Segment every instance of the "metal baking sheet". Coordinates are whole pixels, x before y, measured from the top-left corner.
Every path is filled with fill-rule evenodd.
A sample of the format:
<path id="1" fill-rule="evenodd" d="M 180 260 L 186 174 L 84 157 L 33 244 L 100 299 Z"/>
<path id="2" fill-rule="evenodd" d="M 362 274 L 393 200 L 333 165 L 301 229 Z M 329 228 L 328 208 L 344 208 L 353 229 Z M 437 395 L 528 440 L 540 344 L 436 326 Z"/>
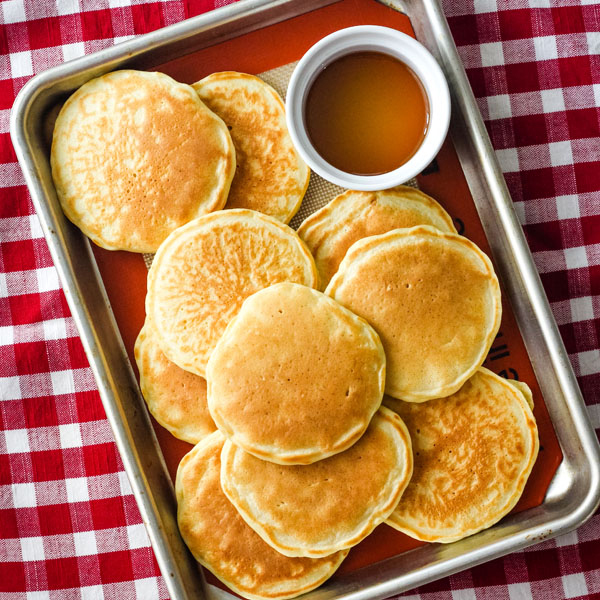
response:
<path id="1" fill-rule="evenodd" d="M 11 115 L 11 137 L 100 391 L 103 402 L 170 595 L 175 600 L 188 600 L 224 594 L 206 583 L 179 535 L 176 523 L 176 508 L 172 484 L 107 298 L 88 240 L 63 216 L 50 175 L 48 137 L 56 109 L 69 94 L 89 79 L 118 68 L 150 69 L 186 54 L 333 3 L 326 0 L 245 0 L 48 70 L 32 79 L 19 94 Z M 438 0 L 404 0 L 383 3 L 409 16 L 417 38 L 437 57 L 449 82 L 453 106 L 450 134 L 492 250 L 499 277 L 510 300 L 551 417 L 564 457 L 541 506 L 508 516 L 492 528 L 450 545 L 430 544 L 335 578 L 306 596 L 312 599 L 349 598 L 360 600 L 384 598 L 573 529 L 592 515 L 600 499 L 600 451 L 573 373 L 484 126 Z"/>

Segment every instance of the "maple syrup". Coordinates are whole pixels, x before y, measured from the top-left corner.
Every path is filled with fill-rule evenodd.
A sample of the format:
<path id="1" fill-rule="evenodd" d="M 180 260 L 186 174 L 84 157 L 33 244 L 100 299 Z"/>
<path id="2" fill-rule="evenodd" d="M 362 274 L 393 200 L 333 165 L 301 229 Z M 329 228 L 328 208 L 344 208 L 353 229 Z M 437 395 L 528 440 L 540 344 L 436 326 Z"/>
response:
<path id="1" fill-rule="evenodd" d="M 377 175 L 395 170 L 411 158 L 422 143 L 428 128 L 429 116 L 429 103 L 423 86 L 412 70 L 397 58 L 384 53 L 372 51 L 361 51 L 344 55 L 327 65 L 317 76 L 308 92 L 305 107 L 305 124 L 311 142 L 317 152 L 331 165 L 343 171 L 358 175 Z"/>

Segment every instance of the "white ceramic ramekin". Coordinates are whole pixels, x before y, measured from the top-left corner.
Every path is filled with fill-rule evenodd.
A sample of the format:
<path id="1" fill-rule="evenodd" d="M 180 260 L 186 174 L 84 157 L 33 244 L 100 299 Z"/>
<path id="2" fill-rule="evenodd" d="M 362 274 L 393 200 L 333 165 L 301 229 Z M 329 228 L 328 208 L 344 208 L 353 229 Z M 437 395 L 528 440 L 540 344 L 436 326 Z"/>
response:
<path id="1" fill-rule="evenodd" d="M 379 26 L 356 26 L 337 31 L 322 39 L 309 49 L 299 62 L 291 77 L 287 92 L 286 108 L 288 129 L 296 148 L 310 168 L 327 180 L 342 187 L 357 190 L 377 190 L 389 188 L 407 181 L 422 171 L 436 156 L 447 134 L 450 116 L 450 98 L 447 83 L 439 65 L 425 47 L 409 36 L 393 29 Z M 323 68 L 340 56 L 358 51 L 372 51 L 385 53 L 395 57 L 410 67 L 421 81 L 427 95 L 429 104 L 429 124 L 425 138 L 416 153 L 405 163 L 393 171 L 378 175 L 358 175 L 345 172 L 332 166 L 320 156 L 311 143 L 305 127 L 304 110 L 307 94 L 315 78 Z"/>

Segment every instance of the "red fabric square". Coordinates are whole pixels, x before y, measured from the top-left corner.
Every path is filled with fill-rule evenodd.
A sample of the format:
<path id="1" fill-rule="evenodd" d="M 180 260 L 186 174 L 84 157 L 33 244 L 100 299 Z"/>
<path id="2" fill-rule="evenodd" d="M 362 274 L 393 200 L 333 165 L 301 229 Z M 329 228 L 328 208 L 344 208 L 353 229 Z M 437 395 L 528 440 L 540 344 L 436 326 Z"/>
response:
<path id="1" fill-rule="evenodd" d="M 34 213 L 33 205 L 26 186 L 18 186 L 9 188 L 0 188 L 0 218 L 30 215 Z M 11 108 L 13 103 L 14 97 L 11 83 L 10 101 L 10 105 L 6 107 L 2 105 L 3 101 L 7 99 L 7 90 L 3 88 L 9 80 L 0 80 L 0 109 L 5 108 Z"/>
<path id="2" fill-rule="evenodd" d="M 41 309 L 40 306 L 40 296 L 37 294 L 29 294 L 20 296 L 10 296 L 8 299 L 8 308 L 11 319 L 13 325 L 32 323 L 39 321 Z M 0 314 L 4 309 L 2 299 L 0 299 Z"/>
<path id="3" fill-rule="evenodd" d="M 57 505 L 42 506 L 38 507 L 41 535 L 53 535 L 71 533 L 73 528 L 68 504 L 55 504 Z"/>
<path id="4" fill-rule="evenodd" d="M 477 17 L 473 14 L 466 15 L 462 15 L 449 17 L 448 21 L 452 28 L 454 40 L 457 46 L 470 45 L 479 43 L 477 24 Z"/>
<path id="5" fill-rule="evenodd" d="M 514 93 L 535 91 L 540 89 L 537 66 L 536 62 L 525 62 L 523 63 L 506 64 L 503 68 L 505 69 L 508 88 L 508 93 Z"/>
<path id="6" fill-rule="evenodd" d="M 19 562 L 0 562 L 0 592 L 21 592 L 26 589 L 25 572 L 23 563 Z"/>
<path id="7" fill-rule="evenodd" d="M 104 10 L 88 11 L 78 14 L 81 26 L 81 35 L 83 41 L 110 39 L 114 37 L 110 9 L 102 9 Z"/>
<path id="8" fill-rule="evenodd" d="M 98 475 L 117 472 L 118 468 L 116 446 L 112 441 L 107 443 L 90 446 L 85 446 L 83 450 L 86 474 L 88 477 Z"/>
<path id="9" fill-rule="evenodd" d="M 0 509 L 0 539 L 14 539 L 19 537 L 19 533 L 18 528 L 15 509 Z M 0 476 L 2 476 L 2 472 L 4 465 L 0 466 Z M 4 480 L 0 483 L 4 484 Z"/>
<path id="10" fill-rule="evenodd" d="M 564 87 L 588 85 L 593 84 L 590 61 L 587 56 L 570 56 L 566 58 L 558 58 L 558 64 L 563 88 Z"/>
<path id="11" fill-rule="evenodd" d="M 45 565 L 47 573 L 48 583 L 48 589 L 53 590 L 76 588 L 80 587 L 80 582 L 78 574 L 77 561 L 77 557 L 65 557 L 65 558 L 46 560 Z"/>
<path id="12" fill-rule="evenodd" d="M 36 268 L 36 264 L 34 246 L 34 241 L 30 239 L 26 240 L 7 242 L 3 242 L 1 248 L 3 264 L 3 269 L 5 272 L 31 270 Z"/>
<path id="13" fill-rule="evenodd" d="M 540 550 L 530 553 L 524 553 L 529 577 L 529 581 L 533 581 L 544 580 L 548 578 L 548 574 L 556 574 L 560 572 L 560 567 L 557 554 L 554 549 L 549 549 L 547 550 Z"/>
<path id="14" fill-rule="evenodd" d="M 582 567 L 584 571 L 591 571 L 600 569 L 600 539 L 593 540 L 587 541 L 579 544 L 579 548 L 581 559 Z"/>
<path id="15" fill-rule="evenodd" d="M 511 120 L 514 133 L 515 146 L 526 146 L 531 145 L 544 144 L 548 142 L 545 117 L 542 113 L 538 115 L 523 117 L 515 117 Z"/>
<path id="16" fill-rule="evenodd" d="M 101 574 L 103 583 L 107 583 L 123 581 L 128 581 L 133 579 L 133 574 L 131 560 L 131 556 L 129 552 L 114 552 L 99 554 L 98 556 Z"/>
<path id="17" fill-rule="evenodd" d="M 522 180 L 523 198 L 524 200 L 540 198 L 550 198 L 555 196 L 555 190 L 554 186 L 553 173 L 551 168 L 536 169 L 522 173 Z"/>
<path id="18" fill-rule="evenodd" d="M 531 251 L 534 252 L 561 249 L 561 226 L 559 221 L 552 221 L 550 222 L 534 224 L 523 226 Z"/>
<path id="19" fill-rule="evenodd" d="M 597 162 L 590 162 L 588 163 L 579 163 L 574 165 L 575 174 L 577 185 L 577 190 L 579 193 L 592 192 L 597 192 L 600 188 L 598 178 L 599 167 Z"/>
<path id="20" fill-rule="evenodd" d="M 45 341 L 38 341 L 36 342 L 21 343 L 14 346 L 16 359 L 18 364 L 18 374 L 20 375 L 33 373 L 46 372 L 50 371 L 49 367 L 47 350 Z"/>
<path id="21" fill-rule="evenodd" d="M 106 418 L 106 414 L 102 405 L 99 394 L 95 389 L 91 391 L 77 392 L 75 396 L 75 400 L 77 412 L 77 417 L 79 422 L 86 422 L 98 420 Z"/>
<path id="22" fill-rule="evenodd" d="M 566 111 L 565 115 L 567 119 L 570 140 L 571 139 L 596 137 L 600 136 L 600 126 L 599 122 L 600 114 L 600 109 L 594 108 L 589 108 L 585 109 Z"/>
<path id="23" fill-rule="evenodd" d="M 65 478 L 65 474 L 63 464 L 63 456 L 61 450 L 46 450 L 30 453 L 33 473 L 33 481 L 51 481 Z"/>
<path id="24" fill-rule="evenodd" d="M 486 95 L 484 68 L 471 68 L 467 70 L 468 79 L 474 94 L 477 97 L 481 97 Z"/>
<path id="25" fill-rule="evenodd" d="M 42 427 L 58 425 L 58 420 L 56 412 L 56 408 L 54 398 L 45 396 L 45 397 L 27 398 L 23 400 L 23 408 L 27 427 Z"/>
<path id="26" fill-rule="evenodd" d="M 123 502 L 121 497 L 92 500 L 89 502 L 94 528 L 97 530 L 117 527 L 126 525 L 125 515 L 123 506 Z"/>
<path id="27" fill-rule="evenodd" d="M 590 291 L 591 295 L 600 295 L 600 264 L 596 265 L 591 265 L 589 268 L 589 275 L 591 283 L 591 287 Z"/>
<path id="28" fill-rule="evenodd" d="M 10 79 L 2 79 L 0 82 L 0 109 L 11 109 L 16 95 L 13 85 L 13 81 Z"/>
<path id="29" fill-rule="evenodd" d="M 10 135 L 7 131 L 6 133 L 0 133 L 0 163 L 16 162 L 17 158 L 12 144 L 10 140 Z"/>
<path id="30" fill-rule="evenodd" d="M 89 367 L 89 362 L 86 355 L 80 337 L 71 337 L 66 339 L 67 347 L 72 369 L 86 368 Z"/>
<path id="31" fill-rule="evenodd" d="M 140 34 L 150 32 L 165 26 L 164 18 L 162 12 L 152 5 L 148 4 L 131 5 L 131 11 L 135 33 Z"/>
<path id="32" fill-rule="evenodd" d="M 585 31 L 584 21 L 582 11 L 580 6 L 556 6 L 551 9 L 554 25 L 556 35 L 565 34 L 570 34 Z"/>
<path id="33" fill-rule="evenodd" d="M 39 19 L 27 22 L 26 25 L 27 29 L 26 33 L 31 49 L 41 49 L 61 45 L 62 41 L 59 20 L 57 17 L 51 17 L 44 19 Z"/>
<path id="34" fill-rule="evenodd" d="M 505 568 L 505 564 L 503 559 L 497 559 L 473 568 L 471 572 L 474 587 L 482 587 L 502 585 L 506 585 L 507 583 Z"/>
<path id="35" fill-rule="evenodd" d="M 515 40 L 533 37 L 532 24 L 531 20 L 533 11 L 526 9 L 518 9 L 516 10 L 501 10 L 497 13 L 499 22 L 502 40 Z"/>

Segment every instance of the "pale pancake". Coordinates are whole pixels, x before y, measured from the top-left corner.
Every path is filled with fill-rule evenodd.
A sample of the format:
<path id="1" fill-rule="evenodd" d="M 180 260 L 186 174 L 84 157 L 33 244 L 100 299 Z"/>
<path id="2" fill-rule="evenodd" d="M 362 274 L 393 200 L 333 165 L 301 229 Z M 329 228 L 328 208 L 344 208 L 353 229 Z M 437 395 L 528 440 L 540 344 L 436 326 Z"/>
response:
<path id="1" fill-rule="evenodd" d="M 290 556 L 322 557 L 357 544 L 390 514 L 397 504 L 411 477 L 413 464 L 410 436 L 403 422 L 395 413 L 383 407 L 375 415 L 368 429 L 358 442 L 344 452 L 310 465 L 281 466 L 258 459 L 227 441 L 222 452 L 221 486 L 226 495 L 236 507 L 243 518 L 263 539 L 281 553 Z"/>
<path id="2" fill-rule="evenodd" d="M 289 222 L 299 208 L 309 183 L 310 171 L 295 149 L 287 128 L 284 105 L 280 97 L 274 89 L 256 76 L 231 71 L 212 74 L 193 85 L 203 102 L 227 123 L 236 151 L 237 167 L 228 198 L 226 208 L 249 208 L 272 216 L 285 223 Z"/>
<path id="3" fill-rule="evenodd" d="M 412 537 L 429 542 L 451 542 L 473 534 L 496 523 L 514 507 L 522 493 L 538 454 L 539 442 L 535 419 L 523 394 L 515 386 L 482 367 L 459 391 L 450 397 L 421 404 L 412 404 L 386 397 L 384 402 L 402 417 L 410 431 L 414 454 L 414 473 L 409 485 L 387 523 Z"/>
<path id="4" fill-rule="evenodd" d="M 97 244 L 111 250 L 119 249 L 137 252 L 154 252 L 171 231 L 195 218 L 224 206 L 235 169 L 235 151 L 225 123 L 203 104 L 191 86 L 179 83 L 162 73 L 125 70 L 110 73 L 87 82 L 70 97 L 62 108 L 55 124 L 51 155 L 52 173 L 58 196 L 66 216 Z"/>
<path id="5" fill-rule="evenodd" d="M 220 483 L 220 457 L 224 439 L 220 432 L 215 432 L 201 442 L 182 459 L 177 472 L 176 491 L 178 506 L 178 522 L 181 535 L 195 558 L 199 562 L 235 592 L 248 599 L 280 599 L 291 598 L 319 586 L 335 572 L 348 552 L 344 551 L 319 559 L 285 557 L 264 542 L 244 521 L 222 491 Z"/>
<path id="6" fill-rule="evenodd" d="M 191 222 L 172 233 L 157 252 L 149 272 L 146 311 L 155 326 L 162 350 L 168 358 L 182 368 L 203 377 L 209 356 L 228 323 L 238 311 L 245 299 L 256 291 L 282 281 L 291 281 L 315 287 L 317 283 L 316 267 L 308 249 L 292 229 L 271 217 L 247 209 L 237 209 L 216 212 Z"/>
<path id="7" fill-rule="evenodd" d="M 149 410 L 156 420 L 173 435 L 179 439 L 194 444 L 217 429 L 208 411 L 207 400 L 207 386 L 204 378 L 185 371 L 167 359 L 159 346 L 154 329 L 147 319 L 136 340 L 134 351 L 140 377 L 140 388 Z"/>
<path id="8" fill-rule="evenodd" d="M 498 330 L 501 317 L 501 305 L 499 284 L 490 260 L 473 242 L 456 234 L 441 232 L 429 226 L 419 226 L 409 229 L 401 229 L 359 240 L 349 250 L 327 288 L 326 293 L 369 322 L 380 335 L 387 357 L 386 394 L 414 403 L 453 394 L 472 375 L 483 362 Z"/>
<path id="9" fill-rule="evenodd" d="M 289 283 L 281 283 L 263 290 L 248 298 L 219 341 L 208 363 L 207 372 L 209 410 L 218 428 L 236 444 L 259 458 L 281 464 L 308 464 L 344 450 L 357 441 L 366 429 L 373 415 L 380 406 L 385 384 L 385 357 L 379 337 L 367 323 L 322 293 L 305 286 Z"/>
<path id="10" fill-rule="evenodd" d="M 442 231 L 456 233 L 451 217 L 435 200 L 417 189 L 406 186 L 400 186 L 388 190 L 367 192 L 349 190 L 336 197 L 325 206 L 305 219 L 298 229 L 299 236 L 304 240 L 314 257 L 319 272 L 321 289 L 325 288 L 352 244 L 362 238 L 384 233 L 394 229 L 412 227 L 418 225 L 430 225 Z"/>

